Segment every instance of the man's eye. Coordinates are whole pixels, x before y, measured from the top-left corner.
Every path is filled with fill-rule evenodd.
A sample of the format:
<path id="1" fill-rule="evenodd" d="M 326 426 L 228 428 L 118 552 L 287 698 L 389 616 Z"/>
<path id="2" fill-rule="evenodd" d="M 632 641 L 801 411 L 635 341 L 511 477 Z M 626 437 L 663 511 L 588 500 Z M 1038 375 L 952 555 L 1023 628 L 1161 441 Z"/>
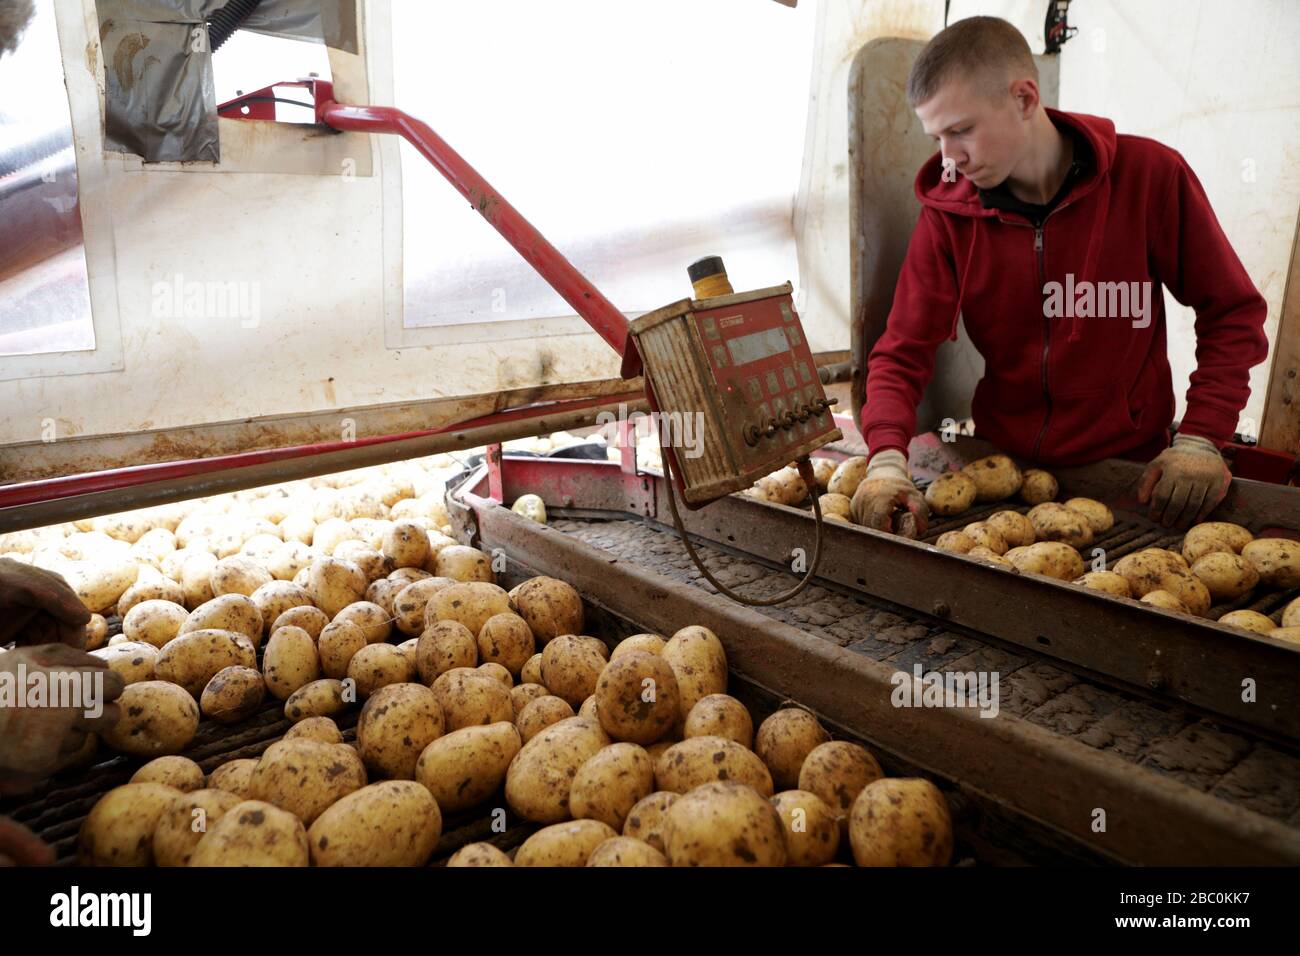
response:
<path id="1" fill-rule="evenodd" d="M 965 135 L 970 131 L 971 127 L 967 127 L 963 128 L 954 130 L 954 135 Z"/>

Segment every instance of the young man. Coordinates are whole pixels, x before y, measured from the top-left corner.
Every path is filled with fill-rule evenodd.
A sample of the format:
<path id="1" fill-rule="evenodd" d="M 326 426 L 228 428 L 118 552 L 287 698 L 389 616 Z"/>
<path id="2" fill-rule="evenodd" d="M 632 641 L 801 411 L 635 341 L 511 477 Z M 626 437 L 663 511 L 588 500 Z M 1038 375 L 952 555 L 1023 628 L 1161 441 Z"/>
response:
<path id="1" fill-rule="evenodd" d="M 1248 371 L 1267 356 L 1264 303 L 1224 235 L 1196 176 L 1178 153 L 1148 138 L 1117 134 L 1110 120 L 1044 108 L 1029 47 L 1015 27 L 995 17 L 963 19 L 935 36 L 920 53 L 908 81 L 908 100 L 940 151 L 922 166 L 914 187 L 922 208 L 897 285 L 886 328 L 870 355 L 861 428 L 871 456 L 868 475 L 852 501 L 856 522 L 914 537 L 923 532 L 929 512 L 907 469 L 906 452 L 939 344 L 955 335 L 959 315 L 987 365 L 971 404 L 977 435 L 1016 457 L 1051 466 L 1073 466 L 1113 457 L 1150 462 L 1139 483 L 1138 497 L 1165 526 L 1203 520 L 1224 497 L 1232 478 L 1218 450 L 1230 439 L 1249 394 Z M 1167 352 L 1162 286 L 1195 311 L 1197 370 L 1191 375 L 1186 412 L 1171 448 L 1168 435 L 1175 407 Z"/>

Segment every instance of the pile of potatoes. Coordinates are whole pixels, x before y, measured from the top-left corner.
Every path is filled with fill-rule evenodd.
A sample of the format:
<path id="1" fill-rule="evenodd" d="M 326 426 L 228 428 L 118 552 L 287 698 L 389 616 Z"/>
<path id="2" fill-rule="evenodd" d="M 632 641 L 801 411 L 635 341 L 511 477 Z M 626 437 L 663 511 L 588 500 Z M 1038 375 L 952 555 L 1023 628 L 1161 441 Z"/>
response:
<path id="1" fill-rule="evenodd" d="M 981 521 L 972 522 L 959 531 L 944 532 L 936 541 L 936 547 L 950 553 L 961 554 L 1019 572 L 1040 574 L 1065 581 L 1074 581 L 1084 574 L 1084 563 L 1077 549 L 1092 544 L 1095 535 L 1111 529 L 1115 518 L 1108 507 L 1099 501 L 1078 497 L 1062 503 L 1046 502 L 1035 505 L 1026 515 L 1012 510 L 999 511 Z"/>
<path id="2" fill-rule="evenodd" d="M 347 744 L 331 716 L 285 706 L 294 726 L 259 757 L 231 760 L 205 777 L 196 763 L 179 755 L 158 756 L 97 802 L 79 832 L 79 857 L 82 864 L 183 866 L 424 865 L 437 849 L 445 814 L 480 811 L 485 819 L 500 816 L 502 801 L 517 818 L 541 825 L 510 857 L 490 843 L 470 844 L 450 858 L 450 866 L 583 866 L 832 865 L 842 855 L 861 865 L 947 865 L 954 841 L 946 798 L 929 780 L 885 777 L 875 757 L 859 744 L 833 740 L 812 713 L 794 706 L 776 711 L 755 729 L 751 715 L 727 690 L 727 658 L 718 636 L 702 626 L 687 626 L 668 639 L 656 634 L 632 635 L 611 650 L 601 640 L 583 635 L 582 599 L 564 581 L 533 577 L 509 592 L 507 612 L 474 600 L 433 603 L 454 584 L 436 591 L 427 607 L 438 607 L 416 644 L 416 679 L 395 680 L 372 690 L 360 712 L 354 744 Z M 467 641 L 472 615 L 483 616 L 477 642 Z"/>

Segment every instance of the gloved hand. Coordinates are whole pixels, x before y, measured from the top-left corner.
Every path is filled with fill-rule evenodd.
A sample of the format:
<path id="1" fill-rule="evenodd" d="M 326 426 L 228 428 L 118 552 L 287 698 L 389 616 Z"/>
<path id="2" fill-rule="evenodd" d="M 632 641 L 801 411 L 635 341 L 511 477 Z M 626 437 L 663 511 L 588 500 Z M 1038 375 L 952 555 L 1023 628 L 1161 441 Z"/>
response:
<path id="1" fill-rule="evenodd" d="M 14 690 L 0 704 L 0 795 L 22 793 L 75 758 L 90 733 L 102 733 L 117 721 L 120 709 L 114 702 L 125 688 L 121 676 L 108 669 L 107 662 L 82 651 L 58 643 L 14 649 L 0 654 L 0 679 Z M 35 690 L 43 680 L 43 698 L 36 698 Z"/>
<path id="2" fill-rule="evenodd" d="M 24 825 L 4 816 L 0 816 L 0 867 L 13 866 L 50 866 L 55 863 L 56 854 L 43 840 Z"/>
<path id="3" fill-rule="evenodd" d="M 1141 504 L 1151 503 L 1149 517 L 1166 527 L 1183 526 L 1202 521 L 1223 501 L 1233 478 L 1217 447 L 1208 439 L 1198 436 L 1178 434 L 1171 445 L 1149 463 L 1139 482 L 1138 499 Z"/>
<path id="4" fill-rule="evenodd" d="M 77 648 L 84 647 L 86 639 L 85 625 L 90 621 L 90 613 L 61 575 L 7 558 L 0 558 L 0 645 L 16 640 L 21 645 L 61 643 Z"/>
<path id="5" fill-rule="evenodd" d="M 852 499 L 851 512 L 854 522 L 860 525 L 914 539 L 924 534 L 929 518 L 928 504 L 909 476 L 905 454 L 895 449 L 887 449 L 872 455 L 865 479 L 860 483 Z"/>

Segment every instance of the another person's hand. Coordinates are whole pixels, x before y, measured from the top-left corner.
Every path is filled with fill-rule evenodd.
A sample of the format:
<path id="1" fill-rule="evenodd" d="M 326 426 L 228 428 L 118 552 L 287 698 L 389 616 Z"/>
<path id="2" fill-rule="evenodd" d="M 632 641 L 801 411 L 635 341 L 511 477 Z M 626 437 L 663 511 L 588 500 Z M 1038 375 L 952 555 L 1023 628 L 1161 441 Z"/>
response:
<path id="1" fill-rule="evenodd" d="M 92 615 L 60 574 L 7 558 L 0 558 L 0 645 L 16 640 L 20 645 L 60 643 L 76 648 L 84 647 L 86 639 L 86 626 Z"/>
<path id="2" fill-rule="evenodd" d="M 25 792 L 75 759 L 91 733 L 101 733 L 118 721 L 119 709 L 115 702 L 125 687 L 121 676 L 109 669 L 105 661 L 82 651 L 57 643 L 11 650 L 0 654 L 0 679 L 12 687 L 15 695 L 0 708 L 0 795 Z"/>
<path id="3" fill-rule="evenodd" d="M 1167 527 L 1183 527 L 1203 521 L 1224 500 L 1233 477 L 1217 448 L 1209 439 L 1198 436 L 1180 434 L 1175 437 L 1173 444 L 1149 463 L 1139 482 L 1138 499 L 1141 504 L 1150 504 L 1149 518 Z"/>
<path id="4" fill-rule="evenodd" d="M 54 850 L 26 826 L 5 816 L 0 816 L 0 867 L 17 866 L 49 866 L 55 864 L 56 856 Z"/>
<path id="5" fill-rule="evenodd" d="M 904 454 L 896 449 L 887 449 L 872 455 L 865 478 L 859 485 L 852 499 L 851 511 L 854 522 L 860 525 L 914 539 L 924 534 L 929 520 L 928 506 L 922 494 L 911 479 Z"/>

